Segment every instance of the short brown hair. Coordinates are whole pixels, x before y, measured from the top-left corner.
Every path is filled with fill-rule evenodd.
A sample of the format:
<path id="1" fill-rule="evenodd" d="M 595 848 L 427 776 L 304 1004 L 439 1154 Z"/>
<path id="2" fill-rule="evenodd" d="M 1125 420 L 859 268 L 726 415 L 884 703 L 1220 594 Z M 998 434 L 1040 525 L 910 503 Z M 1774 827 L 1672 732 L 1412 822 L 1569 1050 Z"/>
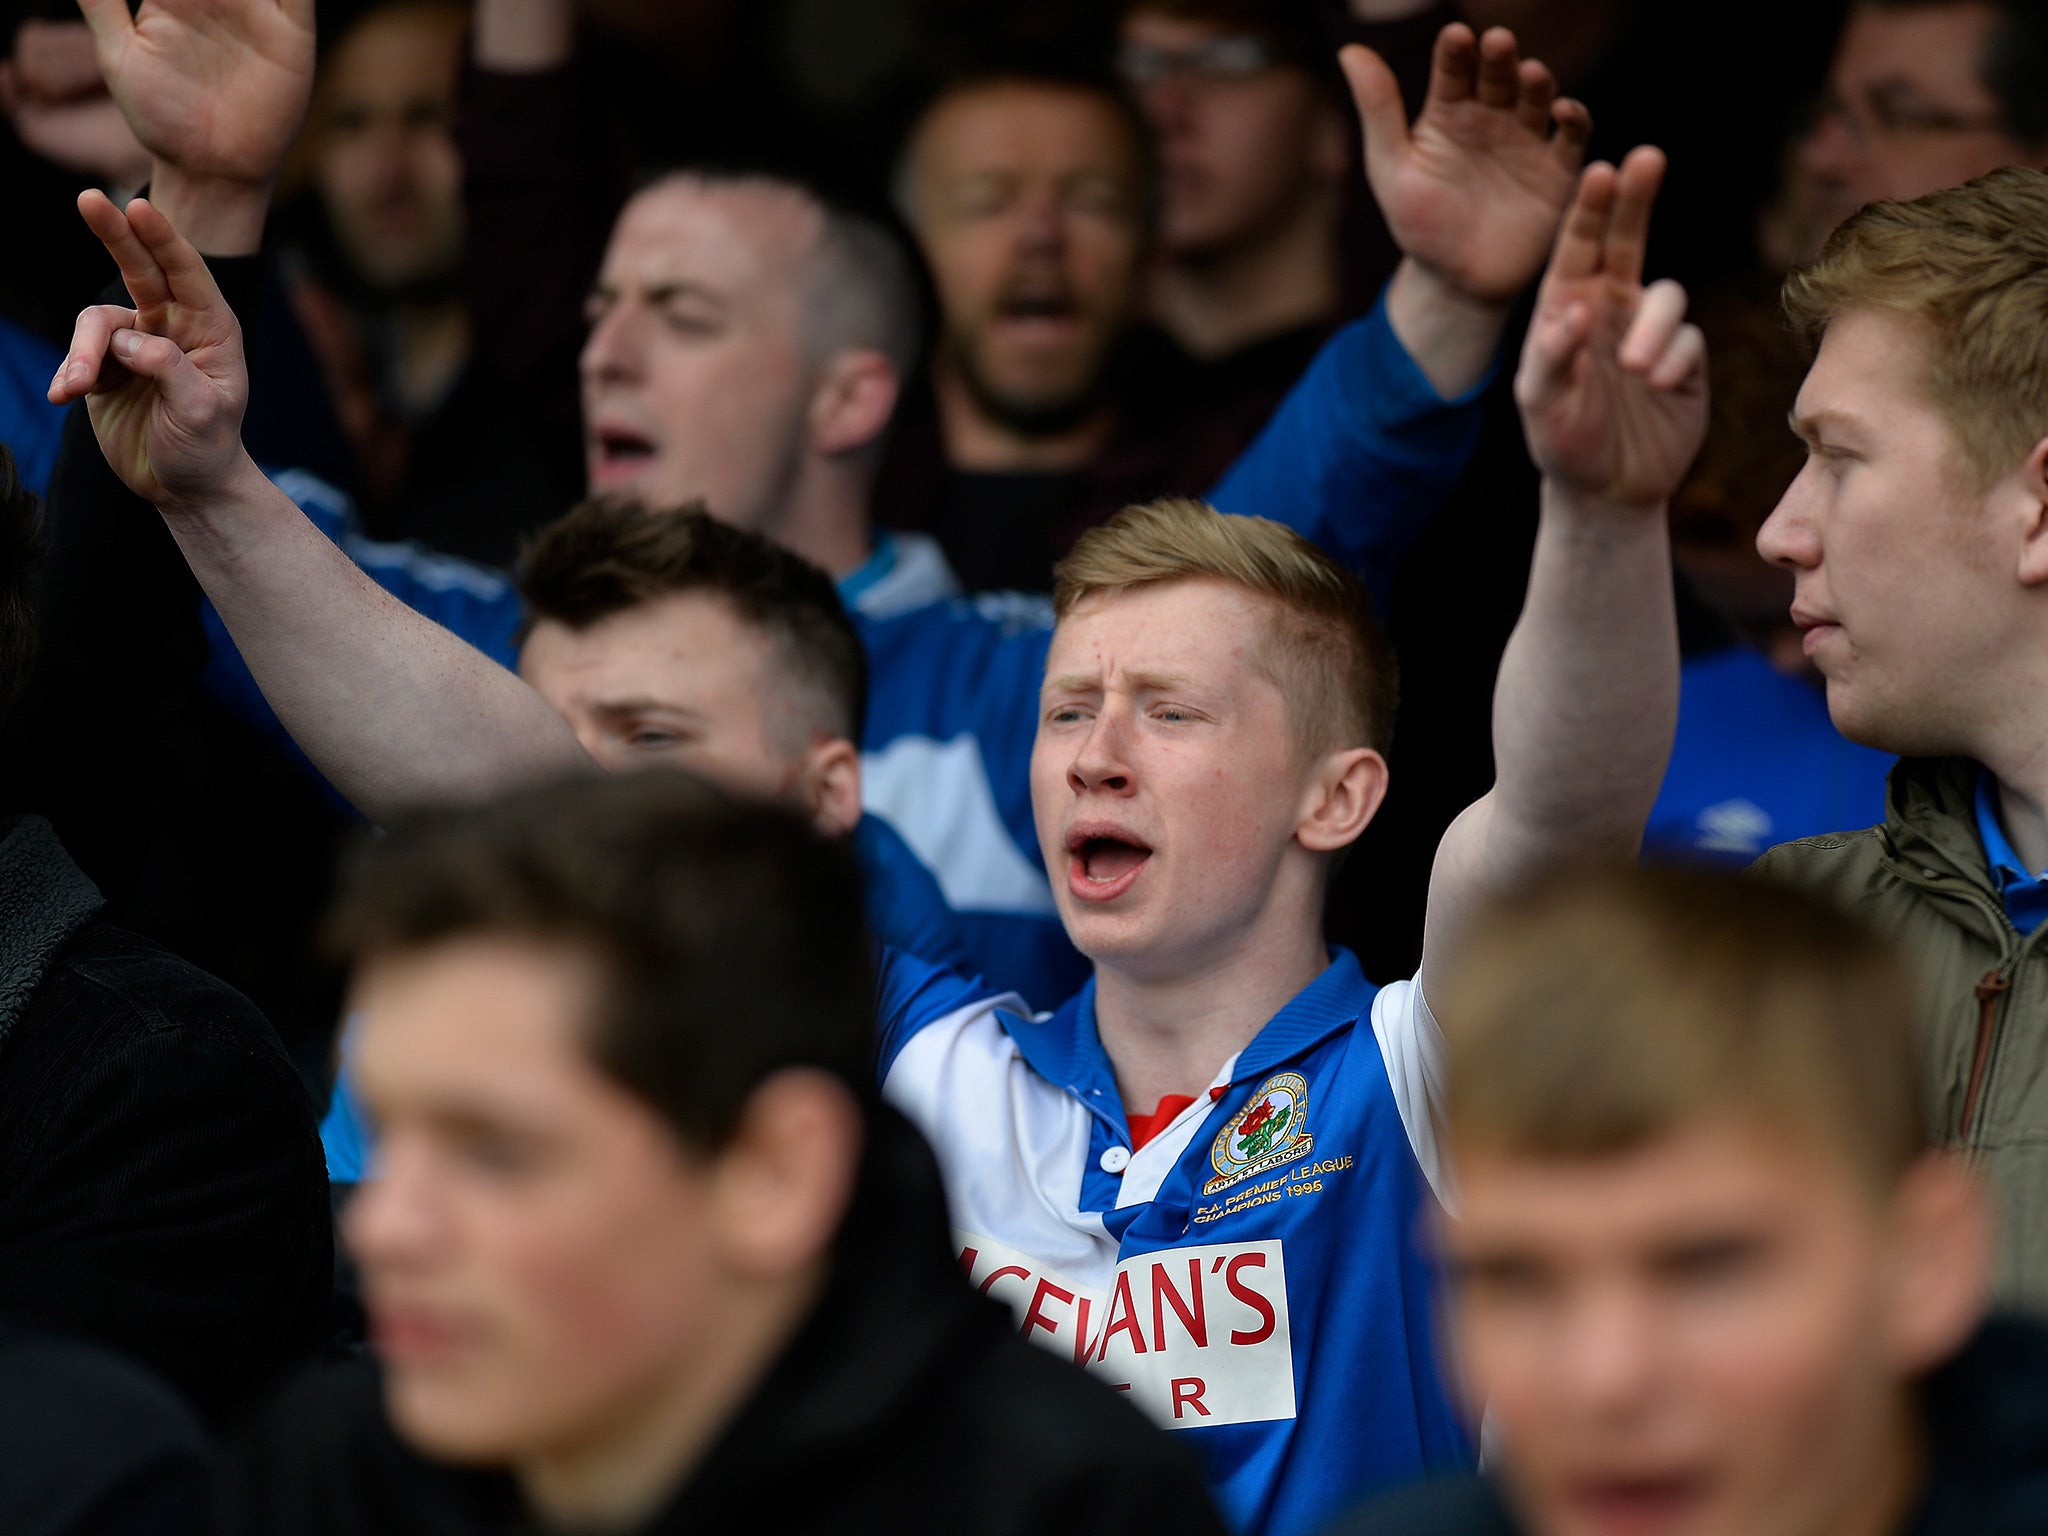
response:
<path id="1" fill-rule="evenodd" d="M 685 1145 L 716 1148 L 735 1130 L 747 1096 L 778 1069 L 802 1065 L 832 1072 L 865 1098 L 873 1047 L 873 950 L 862 922 L 862 880 L 851 849 L 821 837 L 792 811 L 727 795 L 684 773 L 656 771 L 579 779 L 484 806 L 428 816 L 361 843 L 326 934 L 337 956 L 357 963 L 420 951 L 472 935 L 511 937 L 594 957 L 602 980 L 585 1041 L 594 1066 L 661 1114 Z"/>
<path id="2" fill-rule="evenodd" d="M 629 502 L 586 501 L 543 530 L 522 552 L 516 580 L 527 611 L 521 645 L 537 621 L 554 621 L 579 632 L 617 613 L 679 593 L 709 593 L 726 599 L 743 621 L 773 641 L 789 685 L 805 706 L 800 715 L 819 733 L 858 741 L 863 723 L 867 682 L 865 650 L 829 575 L 771 540 L 714 519 L 700 503 L 657 512 Z"/>
<path id="3" fill-rule="evenodd" d="M 1966 184 L 1909 201 L 1872 203 L 1841 224 L 1812 261 L 1792 270 L 1783 287 L 1787 315 L 1796 330 L 1816 344 L 1830 322 L 1845 312 L 1871 309 L 1908 317 L 1927 326 L 1931 341 L 1926 389 L 1956 430 L 1968 467 L 1985 488 L 2013 468 L 2048 431 L 2048 172 L 2006 167 Z"/>
<path id="4" fill-rule="evenodd" d="M 1294 530 L 1262 518 L 1228 516 L 1197 500 L 1169 498 L 1127 508 L 1106 524 L 1085 534 L 1055 570 L 1055 612 L 1063 619 L 1085 598 L 1163 582 L 1206 577 L 1218 579 L 1269 599 L 1276 610 L 1272 627 L 1272 671 L 1292 704 L 1301 741 L 1313 752 L 1368 745 L 1384 752 L 1390 742 L 1398 700 L 1397 666 L 1363 585 Z"/>
<path id="5" fill-rule="evenodd" d="M 1586 869 L 1554 876 L 1477 917 L 1446 968 L 1442 993 L 1430 999 L 1447 1041 L 1445 1120 L 1452 1145 L 1556 1157 L 1600 1156 L 1645 1146 L 1703 1115 L 1731 1109 L 1823 1139 L 1884 1190 L 1931 1144 L 1914 991 L 1890 945 L 1813 895 L 1748 876 L 1682 869 Z"/>

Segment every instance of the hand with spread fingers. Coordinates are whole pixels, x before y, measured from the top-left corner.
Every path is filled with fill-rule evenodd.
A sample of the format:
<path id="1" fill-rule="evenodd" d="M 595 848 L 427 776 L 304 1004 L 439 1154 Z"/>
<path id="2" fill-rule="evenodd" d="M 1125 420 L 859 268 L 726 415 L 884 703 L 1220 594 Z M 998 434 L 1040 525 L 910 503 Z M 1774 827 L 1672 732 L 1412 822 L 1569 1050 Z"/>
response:
<path id="1" fill-rule="evenodd" d="M 81 312 L 67 353 L 47 392 L 51 402 L 64 405 L 85 397 L 94 432 L 115 474 L 137 495 L 164 510 L 216 492 L 252 467 L 238 435 L 249 392 L 240 328 L 199 255 L 158 210 L 139 197 L 123 211 L 95 189 L 79 196 L 79 212 L 115 259 L 134 306 L 96 305 Z"/>
<path id="2" fill-rule="evenodd" d="M 172 162 L 189 175 L 267 188 L 305 116 L 314 70 L 313 0 L 146 0 L 133 15 L 127 0 L 79 0 L 94 36 L 101 72 L 139 140 L 158 159 Z"/>
<path id="3" fill-rule="evenodd" d="M 1467 298 L 1485 304 L 1506 306 L 1535 278 L 1549 249 L 1559 217 L 1570 198 L 1593 124 L 1585 106 L 1561 95 L 1549 67 L 1521 56 L 1513 33 L 1496 26 L 1479 38 L 1463 23 L 1453 23 L 1438 35 L 1426 103 L 1411 128 L 1394 75 L 1383 60 L 1363 46 L 1348 46 L 1339 56 L 1364 128 L 1364 159 L 1368 181 L 1391 233 L 1405 255 Z"/>
<path id="4" fill-rule="evenodd" d="M 1641 146 L 1618 169 L 1599 162 L 1585 169 L 1577 197 L 1560 228 L 1514 386 L 1532 457 L 1551 484 L 1586 502 L 1635 507 L 1662 505 L 1674 492 L 1701 447 L 1707 420 L 1707 359 L 1700 329 L 1686 321 L 1685 290 L 1668 279 L 1644 288 L 1642 274 L 1653 204 L 1666 166 L 1661 151 Z"/>

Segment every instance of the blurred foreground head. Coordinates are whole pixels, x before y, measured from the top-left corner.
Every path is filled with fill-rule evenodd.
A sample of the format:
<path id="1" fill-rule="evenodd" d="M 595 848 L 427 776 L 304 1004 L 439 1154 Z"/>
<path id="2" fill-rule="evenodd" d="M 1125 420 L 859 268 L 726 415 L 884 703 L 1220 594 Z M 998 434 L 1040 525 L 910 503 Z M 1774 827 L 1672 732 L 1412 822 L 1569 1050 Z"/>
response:
<path id="1" fill-rule="evenodd" d="M 1476 922 L 1436 1004 L 1448 1043 L 1446 1128 L 1460 1186 L 1460 1216 L 1442 1229 L 1456 1284 L 1456 1349 L 1501 1441 L 1495 1470 L 1527 1528 L 1544 1536 L 1623 1530 L 1742 1534 L 1897 1529 L 1916 1496 L 1924 1449 L 1913 1384 L 1962 1348 L 1986 1309 L 1990 1222 L 1973 1174 L 1930 1146 L 1912 985 L 1888 946 L 1812 898 L 1753 880 L 1694 872 L 1617 870 L 1555 878 Z"/>
<path id="2" fill-rule="evenodd" d="M 378 1132 L 377 1174 L 350 1206 L 345 1234 L 359 1263 L 394 1426 L 430 1457 L 510 1465 L 547 1508 L 538 1470 L 594 1460 L 604 1444 L 727 1413 L 817 1300 L 856 1177 L 873 1015 L 871 964 L 852 859 L 782 808 L 734 801 L 682 775 L 648 772 L 574 783 L 401 830 L 368 849 L 333 919 L 335 943 L 354 963 L 352 1004 L 362 1017 L 353 1068 Z"/>

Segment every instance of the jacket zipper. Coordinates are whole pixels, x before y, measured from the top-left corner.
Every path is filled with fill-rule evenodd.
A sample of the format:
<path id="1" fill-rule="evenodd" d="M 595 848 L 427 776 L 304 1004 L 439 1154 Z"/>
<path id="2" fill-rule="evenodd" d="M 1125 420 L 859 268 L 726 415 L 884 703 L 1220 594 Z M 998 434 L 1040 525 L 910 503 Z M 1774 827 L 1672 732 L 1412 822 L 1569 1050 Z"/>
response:
<path id="1" fill-rule="evenodd" d="M 1963 899 L 1979 909 L 1991 922 L 1994 930 L 2002 926 L 2012 936 L 1997 966 L 1980 978 L 1973 988 L 1979 1011 L 1971 1066 L 1957 1139 L 1960 1144 L 1969 1145 L 1996 1044 L 1999 1002 L 2011 989 L 2012 974 L 2030 938 L 2015 931 L 2001 905 L 1958 877 L 1943 885 L 1912 873 L 1894 861 L 1884 860 L 1896 878 L 1931 895 Z"/>

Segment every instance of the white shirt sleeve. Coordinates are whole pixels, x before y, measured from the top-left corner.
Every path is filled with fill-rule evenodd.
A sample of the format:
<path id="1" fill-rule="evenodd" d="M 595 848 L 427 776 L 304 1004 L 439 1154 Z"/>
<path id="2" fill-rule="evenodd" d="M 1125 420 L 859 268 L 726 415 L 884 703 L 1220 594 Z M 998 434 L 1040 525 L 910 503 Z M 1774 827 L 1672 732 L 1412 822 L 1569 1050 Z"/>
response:
<path id="1" fill-rule="evenodd" d="M 1456 1213 L 1455 1191 L 1441 1145 L 1440 1129 L 1444 1087 L 1444 1037 L 1420 990 L 1419 979 L 1409 979 L 1384 987 L 1373 999 L 1371 1021 L 1399 1113 L 1415 1156 L 1437 1199 L 1447 1212 Z"/>

